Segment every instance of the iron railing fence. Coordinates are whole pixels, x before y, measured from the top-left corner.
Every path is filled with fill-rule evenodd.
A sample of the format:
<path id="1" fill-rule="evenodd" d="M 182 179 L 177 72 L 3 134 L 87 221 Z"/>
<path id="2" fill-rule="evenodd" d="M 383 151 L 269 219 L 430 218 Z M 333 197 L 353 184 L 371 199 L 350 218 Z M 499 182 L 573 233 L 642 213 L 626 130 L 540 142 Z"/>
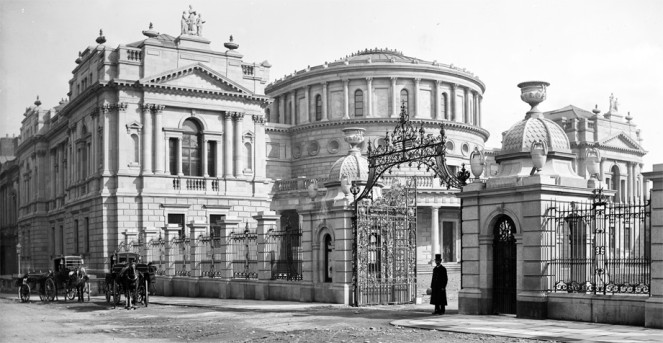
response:
<path id="1" fill-rule="evenodd" d="M 232 277 L 238 279 L 258 279 L 258 236 L 255 229 L 246 228 L 244 231 L 231 233 L 228 240 L 232 263 Z"/>
<path id="2" fill-rule="evenodd" d="M 650 201 L 632 204 L 597 202 L 585 203 L 552 201 L 544 215 L 543 227 L 545 242 L 548 251 L 545 260 L 548 278 L 548 292 L 562 292 L 612 295 L 617 294 L 636 294 L 649 295 L 651 283 L 651 208 Z"/>
<path id="3" fill-rule="evenodd" d="M 156 275 L 166 275 L 166 246 L 169 244 L 160 237 L 155 239 L 151 239 L 147 244 L 146 251 L 146 260 L 147 262 L 157 266 Z"/>
<path id="4" fill-rule="evenodd" d="M 266 244 L 265 251 L 269 257 L 266 257 L 270 265 L 272 280 L 280 280 L 297 281 L 302 280 L 303 276 L 302 271 L 302 262 L 303 256 L 301 240 L 302 233 L 298 225 L 294 226 L 287 226 L 283 229 L 279 231 L 272 229 L 268 230 L 266 236 Z"/>
<path id="5" fill-rule="evenodd" d="M 191 276 L 189 269 L 187 268 L 189 263 L 188 262 L 190 251 L 190 247 L 191 239 L 184 237 L 186 238 L 175 237 L 170 241 L 169 248 L 169 262 L 170 266 L 166 270 L 166 275 L 183 276 Z"/>

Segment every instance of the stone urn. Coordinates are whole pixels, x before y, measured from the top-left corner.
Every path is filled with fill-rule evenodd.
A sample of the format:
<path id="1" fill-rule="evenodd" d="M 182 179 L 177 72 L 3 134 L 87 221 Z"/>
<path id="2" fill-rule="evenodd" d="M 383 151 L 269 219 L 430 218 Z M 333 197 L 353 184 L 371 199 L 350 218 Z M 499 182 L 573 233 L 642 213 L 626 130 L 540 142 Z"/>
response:
<path id="1" fill-rule="evenodd" d="M 351 147 L 349 152 L 360 152 L 358 145 L 364 141 L 365 128 L 351 127 L 342 129 L 345 136 L 344 139 Z"/>
<path id="2" fill-rule="evenodd" d="M 548 150 L 547 144 L 542 140 L 539 140 L 532 143 L 530 151 L 530 155 L 534 166 L 537 172 L 541 171 L 546 162 L 547 158 Z"/>
<path id="3" fill-rule="evenodd" d="M 589 148 L 586 152 L 586 167 L 589 175 L 593 180 L 599 173 L 599 167 L 601 158 L 599 150 L 595 148 Z"/>
<path id="4" fill-rule="evenodd" d="M 548 82 L 542 81 L 526 81 L 528 82 L 523 82 L 517 85 L 521 90 L 521 100 L 529 104 L 531 108 L 527 113 L 528 115 L 541 113 L 537 106 L 546 99 L 546 87 L 550 85 Z"/>
<path id="5" fill-rule="evenodd" d="M 479 178 L 483 172 L 485 163 L 485 158 L 483 152 L 479 150 L 476 146 L 470 155 L 470 161 L 471 171 L 475 178 L 475 179 L 479 179 Z"/>

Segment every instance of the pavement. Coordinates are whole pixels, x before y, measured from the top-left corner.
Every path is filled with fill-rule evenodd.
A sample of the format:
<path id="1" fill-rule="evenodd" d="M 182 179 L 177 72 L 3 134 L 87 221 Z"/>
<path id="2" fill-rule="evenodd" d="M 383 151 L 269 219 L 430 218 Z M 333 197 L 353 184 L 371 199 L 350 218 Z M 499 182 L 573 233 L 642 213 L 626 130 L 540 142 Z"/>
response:
<path id="1" fill-rule="evenodd" d="M 450 302 L 445 315 L 426 315 L 416 319 L 395 320 L 390 323 L 394 326 L 463 333 L 480 334 L 518 338 L 567 342 L 663 342 L 663 330 L 632 326 L 556 320 L 549 319 L 543 320 L 523 319 L 508 315 L 464 315 L 458 314 L 457 303 L 454 298 Z M 340 304 L 253 300 L 150 296 L 150 304 L 211 308 L 218 307 L 245 310 L 299 311 L 317 307 L 346 307 Z M 411 305 L 413 311 L 422 313 L 432 311 L 432 306 L 427 304 Z M 17 300 L 16 294 L 2 293 L 0 298 Z M 105 301 L 103 296 L 93 296 L 93 301 Z M 388 308 L 388 306 L 378 306 Z"/>

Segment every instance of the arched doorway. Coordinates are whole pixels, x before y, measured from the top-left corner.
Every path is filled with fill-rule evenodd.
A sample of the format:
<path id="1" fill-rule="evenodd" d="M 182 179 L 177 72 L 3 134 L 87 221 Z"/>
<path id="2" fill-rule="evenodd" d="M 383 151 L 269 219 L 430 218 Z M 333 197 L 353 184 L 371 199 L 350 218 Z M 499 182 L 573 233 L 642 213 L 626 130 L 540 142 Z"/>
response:
<path id="1" fill-rule="evenodd" d="M 324 247 L 323 245 L 324 253 L 324 282 L 333 282 L 332 274 L 333 276 L 333 267 L 332 269 L 333 264 L 332 257 L 333 245 L 331 236 L 327 233 L 324 237 Z"/>
<path id="2" fill-rule="evenodd" d="M 497 218 L 494 228 L 493 259 L 493 312 L 505 314 L 516 314 L 516 282 L 517 274 L 516 270 L 517 262 L 517 256 L 516 241 L 514 235 L 516 231 L 514 223 L 510 217 L 503 215 Z"/>

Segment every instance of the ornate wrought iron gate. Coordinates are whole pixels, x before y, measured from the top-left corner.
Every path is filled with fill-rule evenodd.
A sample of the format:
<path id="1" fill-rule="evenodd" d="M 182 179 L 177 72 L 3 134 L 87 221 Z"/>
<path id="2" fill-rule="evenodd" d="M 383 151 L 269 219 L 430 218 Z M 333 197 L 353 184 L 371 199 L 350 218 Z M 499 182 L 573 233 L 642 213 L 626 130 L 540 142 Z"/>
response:
<path id="1" fill-rule="evenodd" d="M 494 227 L 493 264 L 493 310 L 495 313 L 510 314 L 516 314 L 516 307 L 517 303 L 516 292 L 517 272 L 516 274 L 517 262 L 517 256 L 516 243 L 514 235 L 515 231 L 515 226 L 512 220 L 508 216 L 504 215 L 499 218 Z"/>
<path id="2" fill-rule="evenodd" d="M 357 224 L 357 289 L 357 305 L 397 304 L 414 302 L 416 295 L 416 179 L 412 179 L 412 185 L 401 185 L 397 183 L 380 198 L 374 201 L 365 200 L 358 205 Z"/>

